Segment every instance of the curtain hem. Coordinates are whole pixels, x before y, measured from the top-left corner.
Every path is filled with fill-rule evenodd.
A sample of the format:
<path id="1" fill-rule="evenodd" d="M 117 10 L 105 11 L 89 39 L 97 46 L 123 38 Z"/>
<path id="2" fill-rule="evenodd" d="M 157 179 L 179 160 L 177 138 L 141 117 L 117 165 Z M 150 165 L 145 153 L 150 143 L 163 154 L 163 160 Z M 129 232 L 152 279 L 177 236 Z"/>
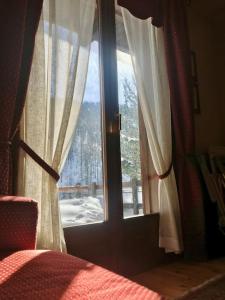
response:
<path id="1" fill-rule="evenodd" d="M 172 252 L 176 254 L 180 254 L 183 250 L 183 247 L 181 247 L 179 241 L 177 239 L 170 237 L 161 237 L 160 235 L 159 240 L 159 247 L 161 248 L 165 248 L 165 250 L 167 253 L 171 253 Z"/>

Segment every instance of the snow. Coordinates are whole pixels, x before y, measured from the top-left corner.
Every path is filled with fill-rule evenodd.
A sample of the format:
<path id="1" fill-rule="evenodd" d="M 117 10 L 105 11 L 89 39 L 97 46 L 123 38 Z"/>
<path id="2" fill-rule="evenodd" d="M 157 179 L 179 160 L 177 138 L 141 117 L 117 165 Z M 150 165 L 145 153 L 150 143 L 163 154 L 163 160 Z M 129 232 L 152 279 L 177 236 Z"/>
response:
<path id="1" fill-rule="evenodd" d="M 120 133 L 121 138 L 127 139 L 128 142 L 132 142 L 130 141 L 135 142 L 139 142 L 139 139 L 137 138 L 133 138 L 128 136 L 121 133 L 121 135 Z"/>
<path id="2" fill-rule="evenodd" d="M 68 199 L 63 199 L 59 201 L 61 216 L 63 227 L 78 225 L 82 225 L 99 222 L 104 222 L 104 206 L 102 205 L 103 201 L 101 197 L 97 198 L 89 196 L 83 196 L 85 197 Z M 123 203 L 132 203 L 130 188 L 123 188 Z M 124 216 L 127 217 L 133 216 L 133 208 L 125 208 L 124 211 Z M 140 188 L 138 194 L 138 202 L 142 204 L 142 193 Z M 143 212 L 140 210 L 140 214 Z"/>
<path id="3" fill-rule="evenodd" d="M 97 198 L 94 198 L 89 196 L 87 197 L 77 198 L 62 200 L 59 202 L 62 221 L 63 226 L 80 225 L 104 221 L 104 210 L 101 204 L 101 200 Z"/>

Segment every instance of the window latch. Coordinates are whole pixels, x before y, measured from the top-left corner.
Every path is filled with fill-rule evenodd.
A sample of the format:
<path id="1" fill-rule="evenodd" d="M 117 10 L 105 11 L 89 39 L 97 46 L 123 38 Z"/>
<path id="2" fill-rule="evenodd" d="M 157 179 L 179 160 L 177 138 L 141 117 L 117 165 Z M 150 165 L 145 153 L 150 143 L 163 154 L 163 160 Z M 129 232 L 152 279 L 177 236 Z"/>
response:
<path id="1" fill-rule="evenodd" d="M 123 130 L 122 129 L 122 123 L 121 119 L 122 117 L 121 113 L 119 113 L 119 131 Z"/>
<path id="2" fill-rule="evenodd" d="M 121 127 L 121 115 L 120 113 L 116 113 L 114 118 L 113 121 L 110 122 L 109 132 L 112 133 L 120 132 L 122 130 Z"/>
<path id="3" fill-rule="evenodd" d="M 118 123 L 118 130 L 121 131 L 122 130 L 122 126 L 121 117 L 122 116 L 121 113 L 117 113 L 116 116 Z"/>

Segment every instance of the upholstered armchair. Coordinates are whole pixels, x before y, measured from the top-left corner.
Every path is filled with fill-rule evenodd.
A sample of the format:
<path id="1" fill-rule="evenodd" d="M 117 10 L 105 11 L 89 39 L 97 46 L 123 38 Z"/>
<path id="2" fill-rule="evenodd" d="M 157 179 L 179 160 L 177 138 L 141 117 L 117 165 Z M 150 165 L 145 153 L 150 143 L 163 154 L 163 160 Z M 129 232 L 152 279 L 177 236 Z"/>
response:
<path id="1" fill-rule="evenodd" d="M 37 202 L 30 198 L 11 196 L 0 196 L 0 255 L 4 252 L 13 252 L 19 250 L 30 250 L 35 249 L 36 237 L 36 232 L 38 213 Z"/>
<path id="2" fill-rule="evenodd" d="M 37 202 L 29 198 L 10 196 L 0 196 L 0 300 L 8 300 L 12 299 L 17 300 L 70 300 L 68 299 L 81 300 L 89 299 L 93 300 L 110 299 L 114 300 L 119 299 L 127 300 L 136 299 L 163 300 L 163 298 L 158 294 L 101 267 L 76 257 L 55 251 L 47 250 L 35 250 L 37 218 L 38 215 Z"/>

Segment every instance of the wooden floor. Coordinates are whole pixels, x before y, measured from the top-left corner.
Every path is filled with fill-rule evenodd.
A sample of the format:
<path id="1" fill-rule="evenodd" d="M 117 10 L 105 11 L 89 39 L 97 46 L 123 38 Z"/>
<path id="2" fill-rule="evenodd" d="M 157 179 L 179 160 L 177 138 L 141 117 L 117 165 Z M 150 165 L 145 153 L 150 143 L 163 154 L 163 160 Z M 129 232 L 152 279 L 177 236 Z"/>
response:
<path id="1" fill-rule="evenodd" d="M 217 275 L 225 272 L 225 258 L 223 259 L 215 260 L 204 262 L 177 262 L 155 268 L 147 272 L 132 277 L 132 280 L 137 282 L 163 295 L 169 299 L 172 299 L 183 294 L 186 291 L 193 287 L 197 286 L 207 280 Z"/>

